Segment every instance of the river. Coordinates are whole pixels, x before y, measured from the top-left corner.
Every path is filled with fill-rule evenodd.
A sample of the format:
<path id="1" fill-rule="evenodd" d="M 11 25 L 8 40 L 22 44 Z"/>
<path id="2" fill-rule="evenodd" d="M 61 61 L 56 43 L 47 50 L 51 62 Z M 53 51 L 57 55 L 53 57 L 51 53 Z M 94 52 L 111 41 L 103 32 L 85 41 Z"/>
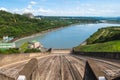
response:
<path id="1" fill-rule="evenodd" d="M 61 49 L 66 48 L 72 48 L 79 45 L 80 44 L 84 41 L 91 35 L 95 32 L 100 28 L 110 26 L 120 26 L 120 24 L 112 24 L 104 23 L 101 23 L 97 24 L 87 24 L 73 25 L 67 26 L 69 27 L 62 28 L 55 30 L 54 30 L 50 32 L 45 33 L 29 38 L 22 39 L 15 42 L 16 46 L 18 47 L 22 44 L 27 41 L 31 41 L 34 40 L 38 41 L 46 48 L 61 48 L 59 49 L 63 48 Z"/>

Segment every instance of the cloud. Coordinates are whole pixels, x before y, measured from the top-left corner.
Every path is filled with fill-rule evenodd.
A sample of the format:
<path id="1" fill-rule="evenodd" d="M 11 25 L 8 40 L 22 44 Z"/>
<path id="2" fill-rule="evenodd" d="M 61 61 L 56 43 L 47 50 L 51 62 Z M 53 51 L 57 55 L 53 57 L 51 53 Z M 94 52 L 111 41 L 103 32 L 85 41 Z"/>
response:
<path id="1" fill-rule="evenodd" d="M 7 11 L 8 11 L 8 9 L 3 7 L 0 7 L 0 10 Z"/>
<path id="2" fill-rule="evenodd" d="M 28 5 L 28 7 L 26 8 L 31 9 L 32 7 L 32 5 Z"/>
<path id="3" fill-rule="evenodd" d="M 40 8 L 36 11 L 40 13 L 49 13 L 53 12 L 53 11 L 49 9 Z"/>
<path id="4" fill-rule="evenodd" d="M 113 10 L 109 9 L 105 10 L 107 9 L 98 9 L 90 7 L 89 8 L 87 7 L 83 8 L 79 7 L 77 7 L 73 9 L 66 9 L 68 10 L 62 9 L 55 9 L 41 8 L 42 7 L 38 8 L 35 8 L 29 5 L 28 6 L 28 7 L 20 9 L 16 8 L 11 10 L 9 10 L 3 7 L 0 7 L 0 10 L 9 11 L 9 12 L 21 14 L 26 13 L 31 13 L 35 15 L 40 15 L 55 16 L 112 16 L 114 15 L 112 14 L 117 14 L 115 15 L 113 16 L 120 15 L 115 13 L 117 13 L 118 10 Z"/>
<path id="5" fill-rule="evenodd" d="M 37 2 L 33 1 L 31 1 L 28 6 L 27 8 L 30 9 L 32 9 L 33 6 L 37 4 Z"/>
<path id="6" fill-rule="evenodd" d="M 34 1 L 32 1 L 30 2 L 29 3 L 27 7 L 22 9 L 21 11 L 24 13 L 33 13 L 34 14 L 35 13 L 35 9 L 33 7 L 38 3 Z"/>
<path id="7" fill-rule="evenodd" d="M 86 4 L 76 5 L 75 7 L 65 8 L 58 7 L 54 8 L 44 6 L 36 5 L 37 3 L 38 5 L 38 2 L 32 1 L 30 1 L 28 5 L 26 6 L 28 7 L 20 8 L 11 9 L 7 9 L 4 7 L 0 7 L 0 10 L 9 11 L 9 12 L 21 14 L 26 13 L 31 13 L 35 15 L 40 15 L 55 16 L 116 16 L 120 14 L 120 11 L 118 14 L 119 8 L 107 8 L 107 10 L 105 6 L 94 6 L 90 4 Z"/>
<path id="8" fill-rule="evenodd" d="M 36 5 L 38 3 L 34 1 L 31 1 L 30 4 L 32 5 Z"/>
<path id="9" fill-rule="evenodd" d="M 89 8 L 85 10 L 84 15 L 94 16 L 112 16 L 115 11 L 116 10 L 109 9 L 105 10 L 107 9 L 99 9 L 93 8 Z M 108 15 L 108 14 L 109 14 L 110 15 Z"/>

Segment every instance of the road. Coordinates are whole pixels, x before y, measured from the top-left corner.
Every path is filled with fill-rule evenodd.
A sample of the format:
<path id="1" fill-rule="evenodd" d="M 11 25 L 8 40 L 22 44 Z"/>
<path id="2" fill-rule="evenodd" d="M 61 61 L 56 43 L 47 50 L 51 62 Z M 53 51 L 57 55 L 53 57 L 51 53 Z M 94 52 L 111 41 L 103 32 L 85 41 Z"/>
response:
<path id="1" fill-rule="evenodd" d="M 36 70 L 32 73 L 31 80 L 83 80 L 84 75 L 85 71 L 85 65 L 87 60 L 91 58 L 87 57 L 79 56 L 68 54 L 52 54 L 54 55 L 44 56 L 46 57 L 41 57 L 37 58 L 38 64 L 38 66 Z M 92 59 L 96 62 L 94 63 L 97 64 L 102 72 L 103 72 L 108 76 L 111 78 L 115 77 L 116 76 L 120 76 L 120 64 L 115 62 L 111 62 L 106 60 L 97 59 L 93 58 L 90 59 Z M 12 65 L 6 66 L 0 68 L 0 74 L 3 74 L 9 77 L 14 78 L 17 80 L 17 79 L 19 75 L 19 73 L 28 62 L 29 61 L 23 61 Z M 30 67 L 33 66 L 35 65 L 31 65 Z"/>

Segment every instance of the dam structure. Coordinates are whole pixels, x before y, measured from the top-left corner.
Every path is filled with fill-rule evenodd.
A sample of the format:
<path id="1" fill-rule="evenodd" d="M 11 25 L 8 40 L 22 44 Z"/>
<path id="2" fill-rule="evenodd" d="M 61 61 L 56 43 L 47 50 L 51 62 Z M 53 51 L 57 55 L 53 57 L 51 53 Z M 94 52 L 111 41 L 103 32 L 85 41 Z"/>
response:
<path id="1" fill-rule="evenodd" d="M 103 59 L 92 57 L 85 56 L 81 55 L 75 55 L 72 50 L 73 49 L 51 49 L 51 52 L 41 53 L 22 54 L 0 55 L 0 80 L 120 80 L 120 63 L 112 60 Z"/>

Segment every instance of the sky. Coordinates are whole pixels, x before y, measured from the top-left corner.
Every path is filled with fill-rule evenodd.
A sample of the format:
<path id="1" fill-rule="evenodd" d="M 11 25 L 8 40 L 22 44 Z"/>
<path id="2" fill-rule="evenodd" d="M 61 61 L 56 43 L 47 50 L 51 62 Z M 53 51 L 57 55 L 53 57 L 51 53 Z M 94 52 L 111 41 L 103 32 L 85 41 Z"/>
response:
<path id="1" fill-rule="evenodd" d="M 33 13 L 35 15 L 53 16 L 98 16 L 113 17 L 120 16 L 120 0 L 0 0 L 0 10 L 2 10 L 9 11 L 9 12 L 21 14 L 31 12 L 29 13 Z"/>

